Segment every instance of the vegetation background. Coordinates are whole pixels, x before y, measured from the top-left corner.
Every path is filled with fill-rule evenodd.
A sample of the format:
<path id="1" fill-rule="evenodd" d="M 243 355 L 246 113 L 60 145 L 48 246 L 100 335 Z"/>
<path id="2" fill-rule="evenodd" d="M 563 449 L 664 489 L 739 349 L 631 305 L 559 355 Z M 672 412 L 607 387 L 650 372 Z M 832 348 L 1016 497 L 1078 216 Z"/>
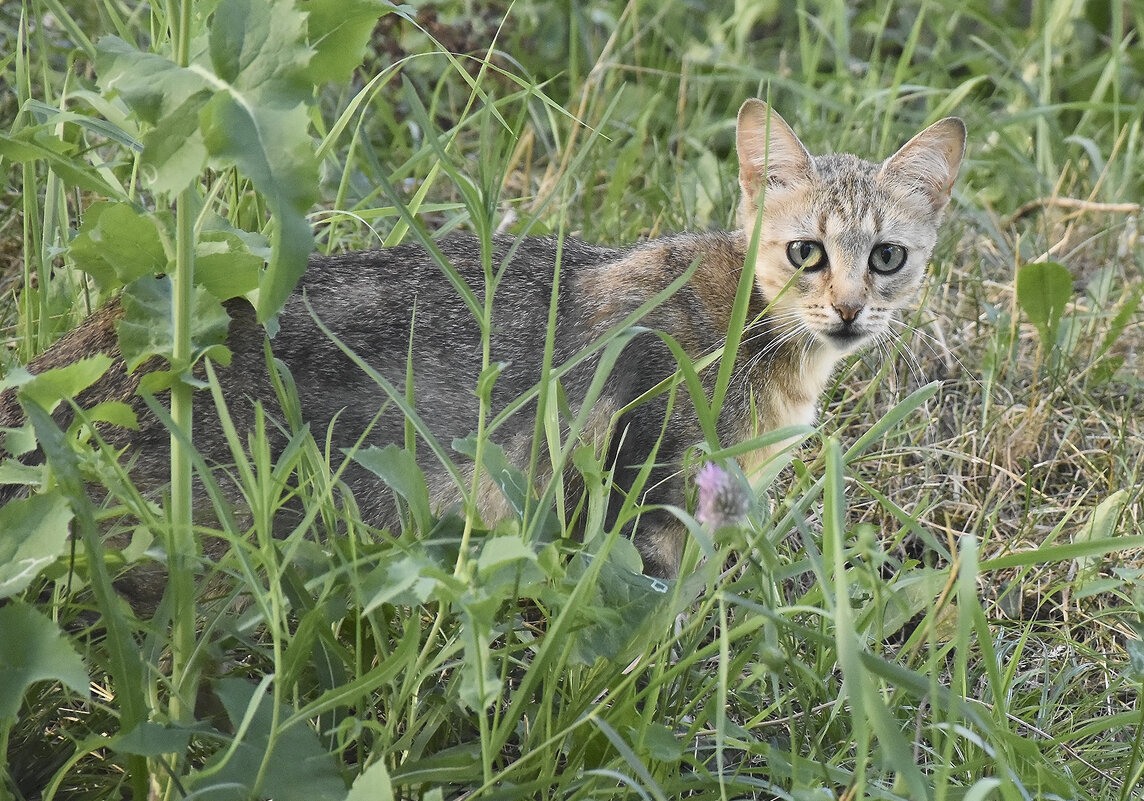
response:
<path id="1" fill-rule="evenodd" d="M 0 464 L 2 481 L 39 488 L 0 511 L 0 796 L 20 799 L 215 798 L 335 799 L 444 798 L 1139 799 L 1144 782 L 1142 487 L 1140 199 L 1144 190 L 1144 8 L 1139 3 L 1068 0 L 701 2 L 447 0 L 395 6 L 376 0 L 166 2 L 26 0 L 0 5 L 0 165 L 0 277 L 5 387 L 17 387 L 31 423 L 6 434 L 10 453 L 41 446 L 45 465 Z M 884 157 L 925 124 L 950 113 L 966 118 L 971 141 L 922 310 L 901 325 L 901 338 L 847 364 L 825 400 L 820 429 L 759 481 L 747 518 L 713 530 L 697 523 L 685 577 L 666 586 L 639 577 L 631 550 L 614 532 L 590 529 L 583 545 L 545 533 L 549 499 L 530 488 L 522 517 L 486 532 L 472 514 L 435 516 L 411 459 L 392 449 L 367 457 L 409 508 L 405 532 L 376 532 L 355 522 L 352 501 L 330 491 L 345 454 L 327 451 L 323 431 L 302 432 L 277 462 L 269 459 L 263 430 L 231 437 L 253 515 L 191 527 L 192 447 L 175 448 L 171 493 L 144 499 L 83 421 L 61 432 L 41 409 L 72 398 L 107 366 L 96 359 L 41 381 L 18 368 L 116 292 L 134 304 L 122 344 L 129 359 L 161 354 L 172 366 L 152 388 L 171 388 L 171 428 L 184 431 L 191 365 L 226 361 L 218 345 L 219 299 L 247 294 L 270 321 L 314 246 L 329 251 L 423 240 L 449 230 L 554 232 L 617 245 L 676 230 L 729 226 L 736 199 L 732 117 L 747 96 L 766 96 L 812 149 Z M 171 569 L 168 595 L 145 615 L 119 599 L 112 579 L 161 558 Z M 270 537 L 275 510 L 296 490 L 308 516 L 288 539 Z M 586 454 L 565 452 L 587 478 L 589 515 L 606 492 L 607 474 Z M 479 434 L 470 446 L 499 475 L 495 449 Z M 127 423 L 122 407 L 106 406 L 91 418 Z M 225 546 L 217 563 L 201 557 L 203 542 Z M 83 483 L 104 485 L 107 500 L 89 498 Z"/>

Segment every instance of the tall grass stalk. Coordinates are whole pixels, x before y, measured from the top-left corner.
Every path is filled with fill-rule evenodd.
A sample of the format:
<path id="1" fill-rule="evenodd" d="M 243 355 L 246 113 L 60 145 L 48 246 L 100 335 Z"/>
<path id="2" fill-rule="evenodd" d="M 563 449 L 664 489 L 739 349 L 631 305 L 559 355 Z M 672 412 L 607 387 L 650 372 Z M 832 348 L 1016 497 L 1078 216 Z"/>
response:
<path id="1" fill-rule="evenodd" d="M 191 453 L 193 423 L 192 400 L 193 387 L 181 377 L 171 388 L 170 399 L 173 427 L 171 435 L 171 502 L 170 540 L 168 545 L 172 618 L 171 651 L 171 719 L 185 723 L 193 719 L 194 697 L 198 687 L 197 670 L 191 661 L 195 648 L 196 621 L 194 595 L 197 547 L 193 531 L 193 462 Z M 194 286 L 194 253 L 197 186 L 192 183 L 182 190 L 175 204 L 176 220 L 174 266 L 172 293 L 173 364 L 189 366 L 192 362 L 191 330 Z M 174 0 L 166 6 L 175 63 L 181 67 L 189 66 L 193 3 L 189 0 Z"/>

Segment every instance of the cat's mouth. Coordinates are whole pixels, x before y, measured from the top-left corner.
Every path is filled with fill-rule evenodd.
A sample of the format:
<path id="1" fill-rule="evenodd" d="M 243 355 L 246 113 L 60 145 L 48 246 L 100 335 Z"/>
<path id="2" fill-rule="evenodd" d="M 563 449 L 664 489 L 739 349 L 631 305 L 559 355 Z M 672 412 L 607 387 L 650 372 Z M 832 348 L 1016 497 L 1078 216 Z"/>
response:
<path id="1" fill-rule="evenodd" d="M 824 338 L 831 344 L 840 350 L 847 351 L 856 349 L 864 344 L 871 336 L 871 332 L 864 327 L 844 324 L 824 331 Z"/>

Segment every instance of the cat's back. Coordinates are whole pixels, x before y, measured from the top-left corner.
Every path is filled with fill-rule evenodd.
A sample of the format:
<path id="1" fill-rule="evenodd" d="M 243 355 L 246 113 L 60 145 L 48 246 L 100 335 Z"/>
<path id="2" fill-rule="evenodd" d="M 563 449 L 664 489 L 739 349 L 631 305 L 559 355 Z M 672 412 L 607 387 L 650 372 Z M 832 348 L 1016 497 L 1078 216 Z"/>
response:
<path id="1" fill-rule="evenodd" d="M 411 243 L 392 247 L 314 256 L 295 293 L 313 298 L 335 298 L 349 308 L 359 310 L 399 304 L 408 305 L 414 300 L 438 304 L 463 301 L 460 288 L 448 278 L 451 271 L 480 299 L 483 295 L 486 276 L 481 241 L 472 235 L 453 234 L 432 243 L 440 258 L 420 243 Z M 564 275 L 575 275 L 623 258 L 626 250 L 595 245 L 570 237 L 560 238 L 552 236 L 522 237 L 499 235 L 492 238 L 489 247 L 488 261 L 491 273 L 507 293 L 550 292 L 555 264 L 559 261 Z"/>
<path id="2" fill-rule="evenodd" d="M 474 391 L 481 368 L 486 335 L 490 346 L 490 362 L 504 365 L 495 389 L 494 406 L 502 406 L 537 380 L 541 367 L 557 262 L 560 266 L 557 306 L 560 311 L 559 359 L 582 346 L 592 333 L 581 325 L 582 276 L 593 274 L 624 258 L 625 250 L 596 246 L 572 238 L 496 236 L 484 254 L 479 238 L 455 233 L 433 242 L 436 254 L 418 244 L 311 257 L 309 267 L 280 316 L 280 328 L 273 340 L 274 354 L 290 368 L 302 397 L 321 421 L 340 413 L 352 419 L 347 429 L 365 425 L 377 409 L 378 387 L 341 349 L 345 346 L 396 386 L 401 388 L 411 367 L 419 406 L 429 418 L 439 418 L 440 427 L 460 435 L 469 430 L 475 417 L 476 399 Z M 490 321 L 485 329 L 486 280 L 491 276 L 494 283 Z"/>
<path id="3" fill-rule="evenodd" d="M 350 347 L 375 350 L 386 342 L 406 346 L 414 333 L 432 340 L 450 341 L 466 350 L 465 345 L 481 335 L 476 311 L 484 307 L 486 290 L 486 264 L 480 240 L 470 235 L 454 234 L 433 242 L 436 254 L 417 244 L 312 257 L 308 268 L 282 314 L 283 341 L 275 343 L 290 348 L 317 345 L 312 318 L 316 317 Z M 545 329 L 556 263 L 560 262 L 560 307 L 574 306 L 577 278 L 623 258 L 625 250 L 592 245 L 573 238 L 497 236 L 492 238 L 487 257 L 488 273 L 494 279 L 493 328 L 497 339 L 529 335 Z"/>

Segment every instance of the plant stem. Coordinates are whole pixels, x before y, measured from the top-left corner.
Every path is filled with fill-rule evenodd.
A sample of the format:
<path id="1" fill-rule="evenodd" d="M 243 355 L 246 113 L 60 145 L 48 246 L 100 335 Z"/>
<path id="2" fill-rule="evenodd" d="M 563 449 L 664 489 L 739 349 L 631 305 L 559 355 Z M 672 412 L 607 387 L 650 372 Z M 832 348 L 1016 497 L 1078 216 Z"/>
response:
<path id="1" fill-rule="evenodd" d="M 192 387 L 184 381 L 175 381 L 170 393 L 171 415 L 174 425 L 171 437 L 171 524 L 168 548 L 170 593 L 172 616 L 172 691 L 170 713 L 174 720 L 189 720 L 193 710 L 195 682 L 188 664 L 195 645 L 193 566 L 196 549 L 192 526 L 192 460 L 189 442 L 192 430 Z M 194 226 L 195 190 L 193 186 L 181 191 L 176 204 L 176 247 L 172 294 L 173 362 L 175 369 L 187 369 L 191 362 L 191 320 L 193 305 L 194 265 Z M 190 0 L 180 0 L 178 27 L 173 30 L 176 57 L 182 67 L 189 62 Z M 176 432 L 186 433 L 185 441 Z"/>
<path id="2" fill-rule="evenodd" d="M 189 437 L 192 430 L 192 386 L 179 380 L 171 387 L 171 415 L 175 429 L 171 436 L 171 539 L 168 550 L 172 607 L 172 672 L 173 688 L 171 712 L 173 719 L 183 719 L 193 706 L 193 699 L 183 695 L 187 685 L 186 664 L 194 647 L 193 561 L 196 552 L 192 526 L 192 464 L 190 448 L 176 435 L 175 431 L 185 432 Z M 173 278 L 172 308 L 173 316 L 173 358 L 176 365 L 187 365 L 190 361 L 190 327 L 193 281 L 193 231 L 191 190 L 185 190 L 179 198 L 176 211 L 176 267 Z"/>

